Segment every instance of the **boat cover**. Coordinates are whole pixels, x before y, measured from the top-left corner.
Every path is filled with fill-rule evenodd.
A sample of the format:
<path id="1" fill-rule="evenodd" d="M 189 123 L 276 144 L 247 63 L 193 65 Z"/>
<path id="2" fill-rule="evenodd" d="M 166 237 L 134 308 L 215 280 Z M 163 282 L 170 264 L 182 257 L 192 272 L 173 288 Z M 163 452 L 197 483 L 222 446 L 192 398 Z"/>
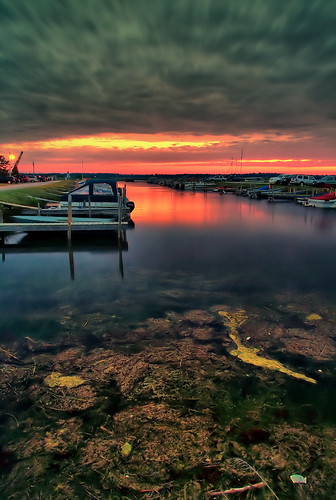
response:
<path id="1" fill-rule="evenodd" d="M 313 197 L 309 198 L 311 199 L 322 200 L 327 201 L 331 201 L 336 199 L 336 191 L 334 191 L 332 192 L 326 193 L 322 195 Z"/>

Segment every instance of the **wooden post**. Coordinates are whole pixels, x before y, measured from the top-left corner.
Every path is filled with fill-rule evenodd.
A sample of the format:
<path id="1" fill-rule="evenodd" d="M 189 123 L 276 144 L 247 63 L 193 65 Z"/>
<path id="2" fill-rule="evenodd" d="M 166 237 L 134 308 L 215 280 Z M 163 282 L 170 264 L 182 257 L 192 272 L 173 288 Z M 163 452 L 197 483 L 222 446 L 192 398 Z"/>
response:
<path id="1" fill-rule="evenodd" d="M 71 234 L 72 216 L 72 196 L 70 193 L 68 196 L 68 241 L 71 241 Z"/>
<path id="2" fill-rule="evenodd" d="M 125 183 L 123 190 L 123 206 L 122 204 L 123 208 L 123 220 L 126 220 L 126 185 Z"/>
<path id="3" fill-rule="evenodd" d="M 120 241 L 121 235 L 121 225 L 122 207 L 122 197 L 119 191 L 118 192 L 118 242 Z"/>
<path id="4" fill-rule="evenodd" d="M 69 259 L 70 275 L 72 280 L 76 279 L 75 278 L 74 258 L 71 237 L 71 234 L 69 239 L 68 237 L 68 249 Z"/>

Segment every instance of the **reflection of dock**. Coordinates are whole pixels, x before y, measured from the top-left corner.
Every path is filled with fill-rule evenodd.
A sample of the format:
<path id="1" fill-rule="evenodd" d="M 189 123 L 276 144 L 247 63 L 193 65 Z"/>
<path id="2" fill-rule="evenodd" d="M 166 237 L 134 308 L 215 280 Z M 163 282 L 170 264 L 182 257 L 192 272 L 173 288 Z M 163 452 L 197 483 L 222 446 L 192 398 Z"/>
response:
<path id="1" fill-rule="evenodd" d="M 39 221 L 41 222 L 32 222 L 24 221 L 16 222 L 0 223 L 0 233 L 17 232 L 62 232 L 71 230 L 71 232 L 76 231 L 103 231 L 116 230 L 127 227 L 129 223 L 125 221 L 104 220 L 100 219 L 96 221 L 94 220 L 80 221 L 80 222 L 73 218 L 71 224 L 67 221 L 49 222 Z M 36 215 L 36 220 L 39 218 Z"/>
<path id="2" fill-rule="evenodd" d="M 64 238 L 64 234 L 55 232 L 49 233 L 33 232 L 27 233 L 24 232 L 20 233 L 10 234 L 4 235 L 1 248 L 7 253 L 42 252 L 62 252 L 68 248 L 68 239 Z M 88 233 L 77 232 L 72 235 L 71 242 L 72 248 L 78 252 L 94 250 L 105 251 L 117 251 L 120 249 L 124 251 L 128 251 L 128 244 L 126 236 L 126 231 L 121 231 L 119 235 L 117 232 L 100 232 L 96 238 L 88 238 Z"/>
<path id="3" fill-rule="evenodd" d="M 100 232 L 96 238 L 88 238 L 88 232 L 75 232 L 70 239 L 64 238 L 64 234 L 60 232 L 48 232 L 50 233 L 37 232 L 6 234 L 2 237 L 1 245 L 2 261 L 6 262 L 6 255 L 12 254 L 49 253 L 61 253 L 68 254 L 68 257 L 71 279 L 75 280 L 75 254 L 86 252 L 113 253 L 118 255 L 120 277 L 124 277 L 123 251 L 128 251 L 128 243 L 125 230 L 117 231 Z"/>

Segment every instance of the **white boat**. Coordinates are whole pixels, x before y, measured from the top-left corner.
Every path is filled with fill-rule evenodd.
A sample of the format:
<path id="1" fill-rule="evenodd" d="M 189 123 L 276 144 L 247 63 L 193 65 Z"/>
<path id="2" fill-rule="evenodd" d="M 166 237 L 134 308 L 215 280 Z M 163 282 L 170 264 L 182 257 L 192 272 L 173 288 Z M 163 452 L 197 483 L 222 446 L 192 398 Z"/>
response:
<path id="1" fill-rule="evenodd" d="M 336 208 L 336 191 L 327 193 L 324 194 L 319 196 L 309 198 L 303 203 L 305 207 L 306 206 L 320 208 Z"/>
<path id="2" fill-rule="evenodd" d="M 124 215 L 128 216 L 135 209 L 135 204 L 126 197 L 126 187 L 121 188 L 117 186 L 117 182 L 112 179 L 89 179 L 72 190 L 62 195 L 59 201 L 51 202 L 47 202 L 44 208 L 40 208 L 39 215 L 44 216 L 66 216 L 70 208 L 74 216 L 91 217 L 117 217 L 120 212 Z M 24 215 L 31 214 L 31 211 L 27 210 L 22 212 Z"/>

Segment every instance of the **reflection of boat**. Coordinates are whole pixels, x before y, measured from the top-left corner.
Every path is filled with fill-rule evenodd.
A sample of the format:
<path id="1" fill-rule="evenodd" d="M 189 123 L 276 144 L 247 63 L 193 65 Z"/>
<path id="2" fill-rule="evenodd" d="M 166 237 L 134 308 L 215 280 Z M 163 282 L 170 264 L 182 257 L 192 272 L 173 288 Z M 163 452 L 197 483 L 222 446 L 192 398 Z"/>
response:
<path id="1" fill-rule="evenodd" d="M 112 179 L 89 179 L 72 190 L 62 195 L 59 201 L 49 202 L 39 210 L 39 215 L 46 216 L 67 216 L 70 205 L 73 217 L 79 215 L 83 217 L 117 217 L 121 214 L 127 217 L 134 210 L 135 204 L 126 197 L 126 187 L 119 188 L 116 181 Z M 34 213 L 29 209 L 21 211 L 25 215 Z"/>
<path id="2" fill-rule="evenodd" d="M 327 193 L 324 194 L 319 196 L 313 197 L 306 199 L 304 203 L 302 203 L 306 206 L 322 208 L 336 208 L 336 191 Z"/>
<path id="3" fill-rule="evenodd" d="M 63 251 L 67 249 L 69 245 L 69 241 L 60 232 L 49 232 L 46 234 L 41 232 L 17 233 L 5 235 L 1 247 L 1 251 L 7 253 L 54 252 Z M 71 243 L 72 249 L 78 251 L 88 251 L 92 250 L 107 251 L 116 251 L 120 250 L 124 251 L 128 251 L 128 244 L 126 236 L 126 231 L 121 231 L 119 235 L 115 230 L 111 232 L 101 232 L 98 238 L 88 238 L 86 233 L 76 232 L 72 234 Z"/>

